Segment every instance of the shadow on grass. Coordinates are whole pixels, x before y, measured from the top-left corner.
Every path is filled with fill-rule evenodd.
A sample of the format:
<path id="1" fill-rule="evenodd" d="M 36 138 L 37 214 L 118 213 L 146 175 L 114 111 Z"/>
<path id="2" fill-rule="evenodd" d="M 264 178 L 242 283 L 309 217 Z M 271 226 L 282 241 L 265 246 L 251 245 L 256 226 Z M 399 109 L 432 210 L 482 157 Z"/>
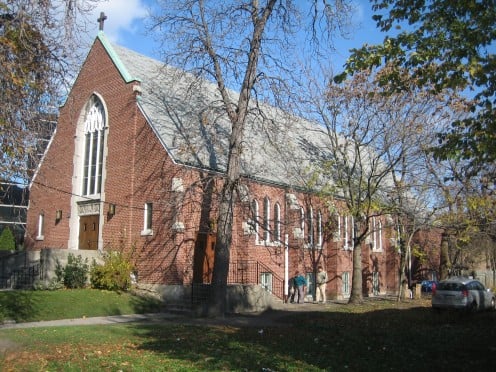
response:
<path id="1" fill-rule="evenodd" d="M 0 312 L 0 321 L 11 320 L 15 320 L 16 322 L 23 321 L 32 317 L 38 310 L 36 305 L 36 301 L 33 296 L 31 291 L 1 291 Z"/>
<path id="2" fill-rule="evenodd" d="M 417 370 L 493 370 L 496 364 L 496 316 L 494 312 L 469 315 L 455 312 L 434 313 L 428 306 L 408 309 L 387 309 L 356 313 L 343 311 L 293 312 L 278 311 L 260 315 L 272 317 L 273 324 L 267 327 L 233 327 L 228 324 L 206 327 L 181 324 L 167 324 L 139 329 L 145 339 L 140 348 L 162 354 L 168 358 L 178 359 L 201 370 L 272 370 L 276 371 L 297 370 L 367 371 L 384 370 L 402 371 Z"/>
<path id="3" fill-rule="evenodd" d="M 164 310 L 164 305 L 162 301 L 151 296 L 136 295 L 131 298 L 130 304 L 134 310 L 134 312 L 138 314 L 153 313 L 160 312 Z"/>

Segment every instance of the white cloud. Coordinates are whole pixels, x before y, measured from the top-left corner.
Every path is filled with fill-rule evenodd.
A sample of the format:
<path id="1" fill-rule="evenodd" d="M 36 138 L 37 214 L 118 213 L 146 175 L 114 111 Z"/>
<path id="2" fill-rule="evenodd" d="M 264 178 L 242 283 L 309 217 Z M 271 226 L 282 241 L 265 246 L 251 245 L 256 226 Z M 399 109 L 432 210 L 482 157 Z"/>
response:
<path id="1" fill-rule="evenodd" d="M 139 30 L 139 25 L 143 19 L 148 13 L 146 4 L 144 0 L 109 0 L 99 4 L 94 10 L 94 14 L 95 30 L 98 31 L 98 24 L 97 20 L 101 12 L 104 12 L 107 17 L 104 26 L 105 35 L 112 41 L 118 43 L 123 41 L 125 33 L 133 34 L 138 32 L 142 32 L 144 30 Z"/>

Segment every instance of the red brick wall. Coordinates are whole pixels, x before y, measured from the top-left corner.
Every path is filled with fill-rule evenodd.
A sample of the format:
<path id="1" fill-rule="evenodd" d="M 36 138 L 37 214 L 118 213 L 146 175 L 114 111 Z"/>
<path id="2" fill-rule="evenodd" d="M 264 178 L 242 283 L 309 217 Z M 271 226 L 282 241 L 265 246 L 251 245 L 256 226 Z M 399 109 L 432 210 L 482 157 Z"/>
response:
<path id="1" fill-rule="evenodd" d="M 106 177 L 104 181 L 105 203 L 101 216 L 103 220 L 102 237 L 104 250 L 123 249 L 130 253 L 138 271 L 138 280 L 146 283 L 187 284 L 192 282 L 195 245 L 199 233 L 211 232 L 212 221 L 216 221 L 216 209 L 223 180 L 197 169 L 174 164 L 139 110 L 133 87 L 136 82 L 126 84 L 97 39 L 60 114 L 57 132 L 31 188 L 27 238 L 30 249 L 53 248 L 67 248 L 69 236 L 69 220 L 78 216 L 70 216 L 76 125 L 83 109 L 93 93 L 98 93 L 105 103 L 108 114 Z M 297 269 L 303 272 L 313 272 L 319 263 L 324 265 L 329 275 L 328 291 L 331 298 L 341 295 L 341 276 L 344 271 L 352 272 L 352 251 L 343 251 L 341 242 L 334 242 L 329 230 L 324 231 L 325 240 L 322 249 L 314 251 L 304 247 L 304 242 L 294 236 L 294 228 L 300 225 L 300 210 L 288 208 L 286 193 L 295 194 L 301 206 L 313 205 L 315 224 L 318 210 L 322 212 L 322 225 L 327 227 L 329 213 L 322 201 L 315 197 L 310 198 L 299 192 L 261 183 L 246 181 L 250 194 L 249 201 L 236 203 L 231 262 L 251 260 L 262 262 L 279 277 L 284 278 L 284 244 L 256 244 L 255 235 L 245 233 L 243 225 L 250 217 L 250 202 L 255 197 L 259 204 L 259 216 L 263 215 L 264 196 L 270 197 L 272 216 L 275 203 L 279 203 L 281 216 L 281 240 L 287 233 L 289 238 L 289 276 Z M 373 259 L 384 278 L 384 286 L 389 286 L 391 263 L 388 259 L 389 245 L 384 241 L 384 252 L 364 257 L 364 266 L 370 266 Z M 153 235 L 142 236 L 145 203 L 153 203 Z M 45 212 L 45 240 L 35 241 L 38 215 Z M 180 193 L 172 190 L 172 178 L 181 178 L 185 189 Z M 116 215 L 108 217 L 107 210 L 109 202 L 116 205 Z M 63 219 L 55 225 L 55 212 L 58 208 L 63 211 Z M 172 227 L 176 221 L 184 223 L 184 231 L 175 231 Z M 335 222 L 330 222 L 330 230 L 335 229 Z M 264 232 L 260 226 L 260 236 Z M 80 182 L 79 176 L 74 182 Z M 206 182 L 213 177 L 213 182 Z"/>

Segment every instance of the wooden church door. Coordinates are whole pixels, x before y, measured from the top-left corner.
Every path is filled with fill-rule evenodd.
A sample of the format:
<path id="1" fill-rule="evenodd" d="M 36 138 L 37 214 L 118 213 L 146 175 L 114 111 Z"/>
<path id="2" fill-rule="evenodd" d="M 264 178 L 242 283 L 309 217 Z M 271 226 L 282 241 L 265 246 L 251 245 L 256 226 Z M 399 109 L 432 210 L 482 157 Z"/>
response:
<path id="1" fill-rule="evenodd" d="M 80 216 L 79 239 L 79 249 L 86 250 L 98 250 L 99 220 L 99 215 L 90 215 L 86 216 Z"/>

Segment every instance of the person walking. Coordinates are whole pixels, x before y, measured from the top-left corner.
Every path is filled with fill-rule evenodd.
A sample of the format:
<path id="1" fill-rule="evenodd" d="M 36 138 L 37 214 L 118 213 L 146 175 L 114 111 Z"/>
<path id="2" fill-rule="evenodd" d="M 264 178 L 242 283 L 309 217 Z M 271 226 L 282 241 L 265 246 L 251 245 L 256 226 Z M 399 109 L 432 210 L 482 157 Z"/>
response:
<path id="1" fill-rule="evenodd" d="M 328 279 L 327 274 L 328 273 L 324 270 L 322 266 L 318 266 L 318 271 L 316 275 L 316 302 L 318 303 L 322 302 L 324 305 L 326 302 L 326 284 Z"/>
<path id="2" fill-rule="evenodd" d="M 307 282 L 304 276 L 302 275 L 297 271 L 296 271 L 294 279 L 294 281 L 296 288 L 295 292 L 297 292 L 298 296 L 298 300 L 297 302 L 301 304 L 304 303 L 305 289 L 306 291 Z"/>
<path id="3" fill-rule="evenodd" d="M 289 299 L 290 303 L 293 303 L 297 294 L 297 288 L 295 284 L 295 278 L 297 277 L 291 277 L 288 282 L 289 292 Z"/>

